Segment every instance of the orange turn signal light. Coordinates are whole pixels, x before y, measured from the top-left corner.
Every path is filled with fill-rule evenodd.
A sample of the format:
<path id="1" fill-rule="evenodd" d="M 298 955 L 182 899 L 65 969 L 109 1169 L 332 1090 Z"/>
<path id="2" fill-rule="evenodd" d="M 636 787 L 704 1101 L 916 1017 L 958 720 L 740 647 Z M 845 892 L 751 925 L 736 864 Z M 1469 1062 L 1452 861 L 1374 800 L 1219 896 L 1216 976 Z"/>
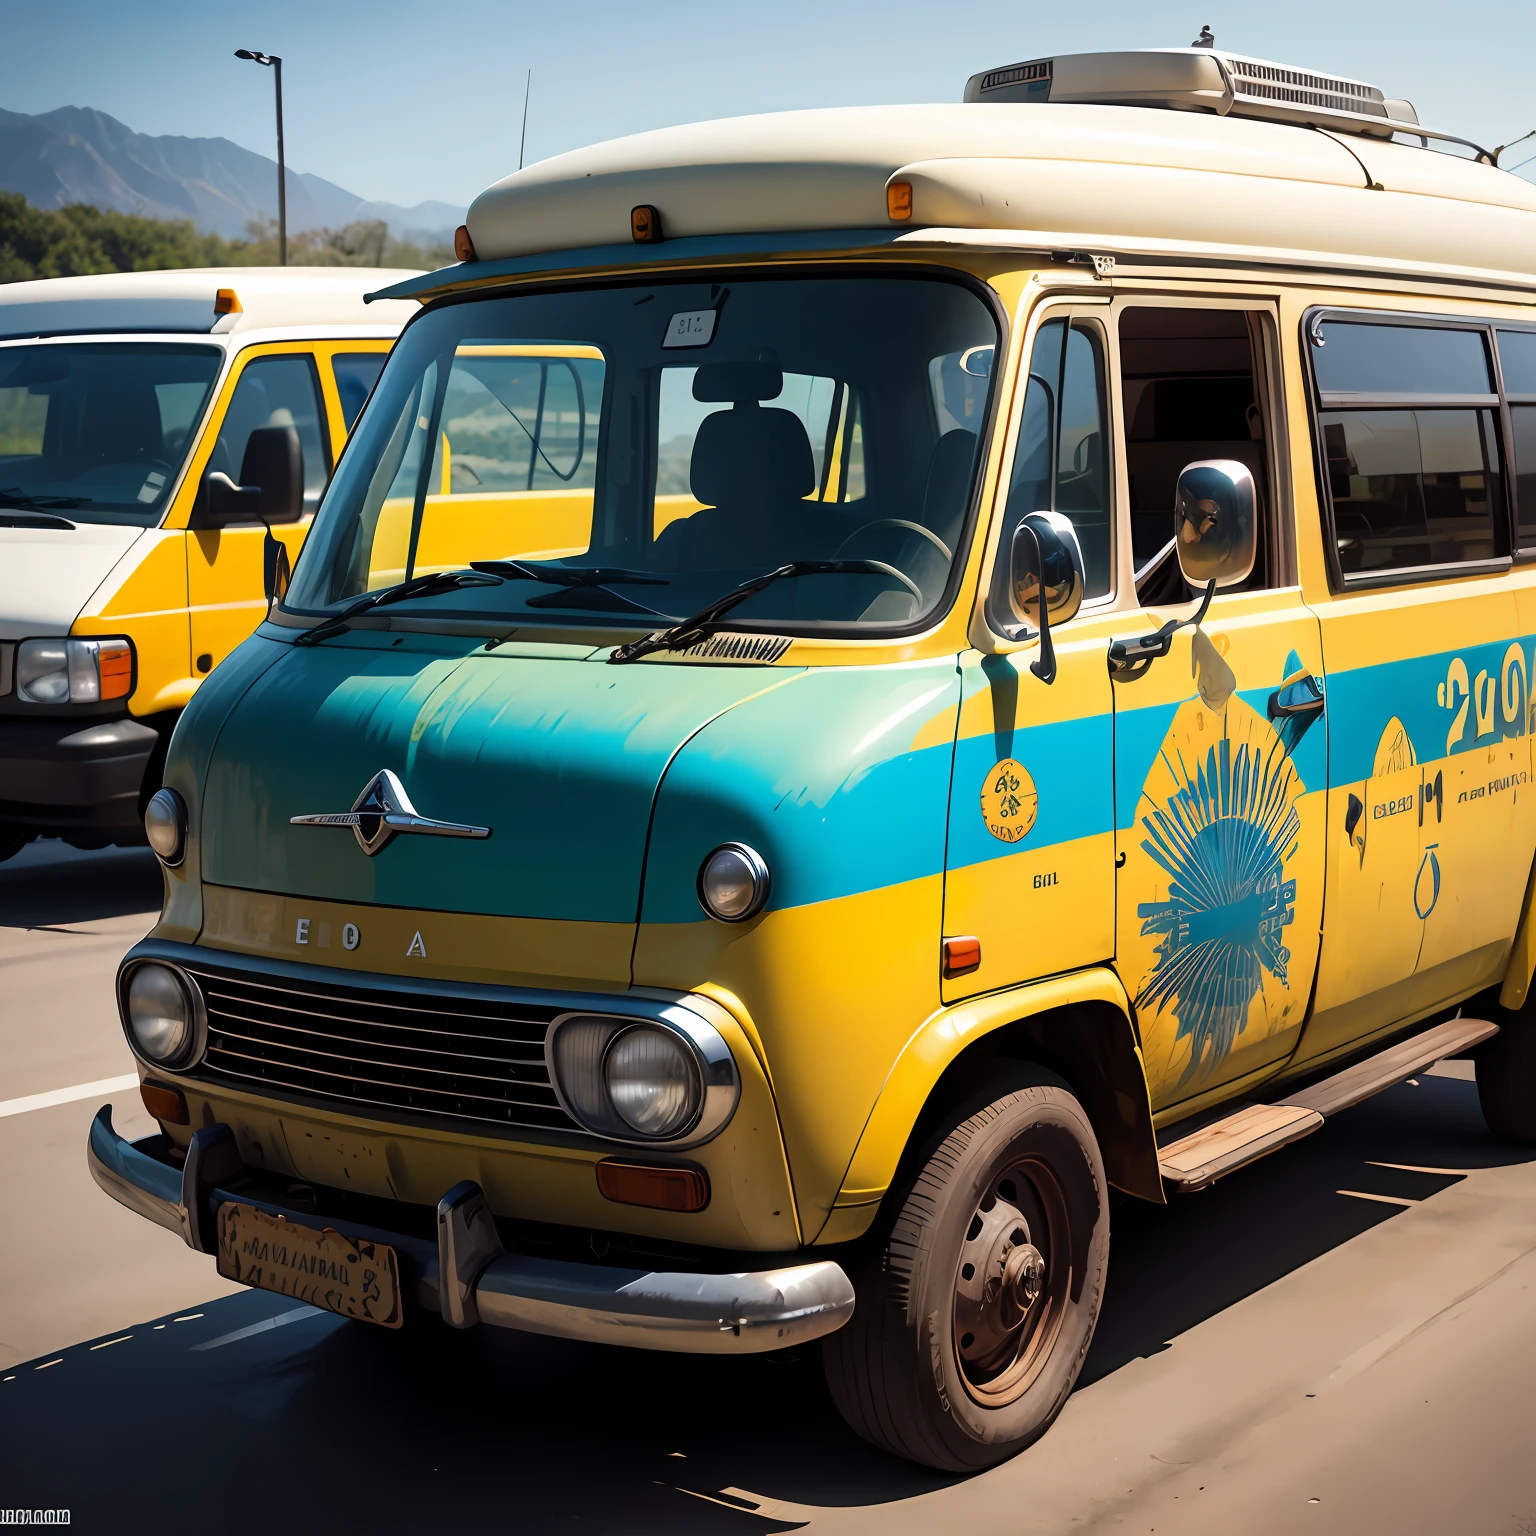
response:
<path id="1" fill-rule="evenodd" d="M 188 1107 L 183 1093 L 178 1089 L 148 1081 L 140 1083 L 140 1094 L 145 1107 L 151 1116 L 163 1124 L 189 1125 Z"/>
<path id="2" fill-rule="evenodd" d="M 98 642 L 97 657 L 101 700 L 106 700 L 127 697 L 132 689 L 133 667 L 132 652 L 128 641 L 119 639 L 109 639 Z"/>
<path id="3" fill-rule="evenodd" d="M 231 288 L 221 288 L 216 291 L 215 304 L 215 314 L 222 315 L 241 313 L 243 308 L 235 290 Z"/>
<path id="4" fill-rule="evenodd" d="M 631 209 L 631 228 L 632 238 L 635 243 L 657 243 L 663 239 L 661 215 L 654 205 L 638 205 Z"/>
<path id="5" fill-rule="evenodd" d="M 459 261 L 465 263 L 472 262 L 477 259 L 474 245 L 466 224 L 456 227 L 453 243 L 455 254 Z"/>
<path id="6" fill-rule="evenodd" d="M 950 979 L 976 971 L 981 965 L 981 946 L 979 938 L 974 936 L 944 938 L 942 946 L 942 971 L 944 978 Z"/>
<path id="7" fill-rule="evenodd" d="M 610 1201 L 665 1210 L 688 1212 L 703 1210 L 709 1204 L 710 1190 L 707 1175 L 701 1168 L 684 1165 L 649 1165 L 604 1158 L 596 1166 L 596 1179 L 601 1194 Z"/>
<path id="8" fill-rule="evenodd" d="M 893 181 L 887 185 L 887 208 L 890 219 L 894 221 L 906 221 L 911 218 L 913 209 L 912 187 L 909 182 Z"/>

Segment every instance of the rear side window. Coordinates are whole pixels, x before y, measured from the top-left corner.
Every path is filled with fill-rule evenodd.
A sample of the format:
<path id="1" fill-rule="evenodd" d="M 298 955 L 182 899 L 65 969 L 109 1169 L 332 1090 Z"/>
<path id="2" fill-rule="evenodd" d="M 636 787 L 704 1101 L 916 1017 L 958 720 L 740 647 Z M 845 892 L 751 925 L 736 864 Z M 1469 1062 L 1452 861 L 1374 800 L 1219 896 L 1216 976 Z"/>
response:
<path id="1" fill-rule="evenodd" d="M 382 352 L 355 354 L 338 354 L 333 357 L 332 364 L 346 429 L 350 432 L 382 370 L 387 354 Z"/>
<path id="2" fill-rule="evenodd" d="M 1509 402 L 1511 429 L 1512 482 L 1514 486 L 1517 518 L 1517 543 L 1523 549 L 1536 547 L 1536 331 L 1499 330 L 1497 340 L 1504 386 Z"/>
<path id="3" fill-rule="evenodd" d="M 1487 328 L 1372 322 L 1324 318 L 1309 328 L 1327 506 L 1339 574 L 1345 586 L 1416 579 L 1429 569 L 1494 567 L 1509 557 L 1510 545 L 1498 427 L 1499 405 Z"/>

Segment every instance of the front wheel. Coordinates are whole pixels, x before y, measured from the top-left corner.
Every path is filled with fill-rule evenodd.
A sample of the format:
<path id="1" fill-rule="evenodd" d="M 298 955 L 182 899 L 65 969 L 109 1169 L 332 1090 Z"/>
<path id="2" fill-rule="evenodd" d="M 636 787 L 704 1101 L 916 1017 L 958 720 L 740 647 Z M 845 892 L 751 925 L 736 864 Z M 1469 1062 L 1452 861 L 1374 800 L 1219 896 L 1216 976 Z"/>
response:
<path id="1" fill-rule="evenodd" d="M 837 1408 L 860 1436 L 892 1453 L 945 1471 L 976 1471 L 1008 1458 L 1045 1433 L 1066 1401 L 1085 1358 L 1101 1303 L 1109 1245 L 1107 1193 L 1101 1156 L 1086 1113 L 1065 1086 L 1036 1072 L 989 1103 L 974 1105 L 939 1140 L 907 1193 L 882 1247 L 856 1279 L 857 1303 L 853 1319 L 823 1343 L 827 1378 Z"/>

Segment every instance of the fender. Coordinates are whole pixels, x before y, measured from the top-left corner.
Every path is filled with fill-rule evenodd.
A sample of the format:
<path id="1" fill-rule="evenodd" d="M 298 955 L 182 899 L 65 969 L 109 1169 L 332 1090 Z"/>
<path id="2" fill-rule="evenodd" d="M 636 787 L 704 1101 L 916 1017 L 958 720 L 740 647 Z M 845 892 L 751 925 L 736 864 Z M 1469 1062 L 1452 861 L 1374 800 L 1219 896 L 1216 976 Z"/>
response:
<path id="1" fill-rule="evenodd" d="M 1533 900 L 1536 896 L 1536 862 L 1533 862 L 1519 921 L 1499 996 L 1500 1005 L 1511 1010 L 1518 1010 L 1525 1002 L 1536 966 L 1536 911 L 1533 907 Z"/>
<path id="2" fill-rule="evenodd" d="M 1064 1076 L 1080 1098 L 1098 1137 L 1110 1183 L 1130 1193 L 1161 1204 L 1164 1198 L 1144 1064 L 1123 983 L 1108 967 L 1096 967 L 986 995 L 936 1011 L 910 1038 L 889 1074 L 862 1133 L 827 1222 L 812 1242 L 824 1244 L 853 1240 L 870 1226 L 926 1111 L 943 1103 L 942 1081 L 952 1068 L 993 1055 L 1034 1061 Z"/>

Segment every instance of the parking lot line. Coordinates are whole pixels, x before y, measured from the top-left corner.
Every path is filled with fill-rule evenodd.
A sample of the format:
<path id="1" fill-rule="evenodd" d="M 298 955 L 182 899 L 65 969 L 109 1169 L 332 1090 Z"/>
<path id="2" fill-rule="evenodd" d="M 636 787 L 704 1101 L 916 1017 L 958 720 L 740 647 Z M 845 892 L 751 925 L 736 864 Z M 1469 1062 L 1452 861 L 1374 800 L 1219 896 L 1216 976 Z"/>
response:
<path id="1" fill-rule="evenodd" d="M 136 1073 L 114 1077 L 0 1102 L 0 1118 L 56 1106 L 103 1094 L 114 1093 L 137 1087 L 139 1080 Z"/>

